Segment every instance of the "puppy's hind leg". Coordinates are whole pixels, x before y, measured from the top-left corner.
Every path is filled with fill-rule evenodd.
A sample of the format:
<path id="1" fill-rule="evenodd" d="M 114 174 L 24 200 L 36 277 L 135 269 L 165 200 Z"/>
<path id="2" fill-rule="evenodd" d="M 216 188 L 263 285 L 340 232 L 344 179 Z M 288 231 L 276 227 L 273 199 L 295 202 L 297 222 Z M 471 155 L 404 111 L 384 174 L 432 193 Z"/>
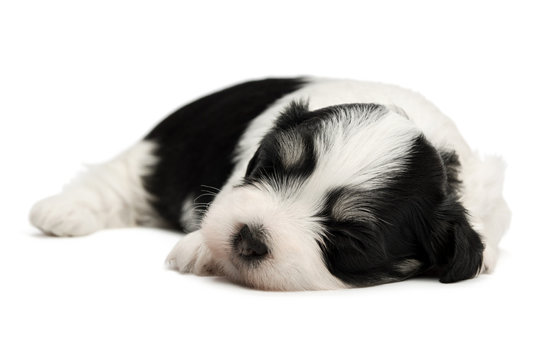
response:
<path id="1" fill-rule="evenodd" d="M 152 171 L 153 165 L 157 162 L 157 158 L 153 155 L 155 145 L 148 141 L 141 141 L 110 161 L 99 165 L 90 166 L 87 171 L 65 186 L 61 193 L 44 199 L 35 204 L 31 210 L 30 215 L 30 222 L 46 234 L 60 236 L 77 236 L 86 235 L 105 228 L 128 227 L 140 224 L 155 226 L 162 224 L 153 210 L 143 184 L 143 178 Z"/>

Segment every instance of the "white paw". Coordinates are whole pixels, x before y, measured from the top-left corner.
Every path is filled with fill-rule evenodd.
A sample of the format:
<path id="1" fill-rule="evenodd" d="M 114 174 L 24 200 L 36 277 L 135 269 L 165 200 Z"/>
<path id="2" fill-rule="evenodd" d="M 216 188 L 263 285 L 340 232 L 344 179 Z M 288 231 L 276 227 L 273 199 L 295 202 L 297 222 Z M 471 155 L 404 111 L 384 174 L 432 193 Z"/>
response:
<path id="1" fill-rule="evenodd" d="M 482 272 L 485 273 L 492 273 L 496 264 L 498 257 L 498 249 L 490 245 L 486 245 L 486 247 L 483 253 L 483 267 Z"/>
<path id="2" fill-rule="evenodd" d="M 58 195 L 43 199 L 34 205 L 30 212 L 30 222 L 46 234 L 58 236 L 80 236 L 90 234 L 104 227 L 103 226 L 97 214 L 83 204 L 79 203 L 71 197 L 63 194 Z"/>
<path id="3" fill-rule="evenodd" d="M 202 276 L 209 275 L 213 275 L 217 274 L 216 268 L 213 263 L 211 255 L 198 230 L 187 235 L 180 240 L 170 252 L 166 259 L 166 264 L 171 268 L 183 273 L 191 273 Z"/>

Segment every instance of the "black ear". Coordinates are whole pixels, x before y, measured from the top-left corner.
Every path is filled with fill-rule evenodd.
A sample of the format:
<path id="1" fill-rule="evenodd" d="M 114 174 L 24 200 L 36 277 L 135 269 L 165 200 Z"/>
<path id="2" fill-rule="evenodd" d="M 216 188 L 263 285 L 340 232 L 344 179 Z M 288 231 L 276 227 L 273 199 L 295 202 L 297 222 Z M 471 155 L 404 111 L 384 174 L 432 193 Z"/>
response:
<path id="1" fill-rule="evenodd" d="M 429 255 L 434 262 L 438 271 L 441 283 L 450 283 L 475 277 L 479 272 L 482 265 L 484 245 L 481 241 L 480 235 L 472 228 L 468 221 L 467 212 L 457 199 L 455 195 L 450 195 L 438 208 L 435 213 L 433 228 L 429 250 Z"/>
<path id="2" fill-rule="evenodd" d="M 285 108 L 278 118 L 276 122 L 276 129 L 286 130 L 300 123 L 306 119 L 309 113 L 307 100 L 294 100 Z"/>

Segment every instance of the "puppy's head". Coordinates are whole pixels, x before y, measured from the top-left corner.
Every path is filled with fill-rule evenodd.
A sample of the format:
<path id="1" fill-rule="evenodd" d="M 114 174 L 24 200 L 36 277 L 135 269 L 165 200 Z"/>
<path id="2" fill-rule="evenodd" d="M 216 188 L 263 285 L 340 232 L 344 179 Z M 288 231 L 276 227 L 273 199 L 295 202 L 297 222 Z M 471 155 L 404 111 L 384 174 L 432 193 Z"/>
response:
<path id="1" fill-rule="evenodd" d="M 201 230 L 214 257 L 225 274 L 233 280 L 258 288 L 280 290 L 323 289 L 369 285 L 401 280 L 423 273 L 437 274 L 442 282 L 453 282 L 475 276 L 481 267 L 483 246 L 478 235 L 469 225 L 466 212 L 457 199 L 459 163 L 454 153 L 439 153 L 408 118 L 402 113 L 380 105 L 368 104 L 345 104 L 309 112 L 306 103 L 292 103 L 265 137 L 247 166 L 243 181 L 212 204 L 203 222 Z"/>

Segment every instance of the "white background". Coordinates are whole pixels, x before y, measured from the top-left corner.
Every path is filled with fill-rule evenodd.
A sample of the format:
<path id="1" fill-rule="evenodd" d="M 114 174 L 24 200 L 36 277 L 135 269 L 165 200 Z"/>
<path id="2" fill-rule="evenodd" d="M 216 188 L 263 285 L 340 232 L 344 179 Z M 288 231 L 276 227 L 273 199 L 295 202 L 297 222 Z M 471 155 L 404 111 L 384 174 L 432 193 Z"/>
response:
<path id="1" fill-rule="evenodd" d="M 457 2 L 415 1 L 239 2 L 230 0 L 217 2 L 15 1 L 2 1 L 0 8 L 0 150 L 2 172 L 0 192 L 0 359 L 322 358 L 539 359 L 540 315 L 539 274 L 539 199 L 540 47 L 540 13 L 533 2 Z M 180 235 L 153 229 L 125 229 L 104 231 L 85 238 L 45 238 L 27 223 L 27 213 L 34 201 L 56 192 L 81 168 L 81 164 L 105 161 L 143 136 L 156 122 L 184 103 L 210 91 L 250 78 L 304 74 L 391 82 L 420 91 L 454 119 L 470 144 L 483 152 L 502 154 L 508 163 L 505 193 L 514 215 L 511 228 L 502 243 L 502 258 L 494 274 L 449 286 L 425 279 L 356 290 L 295 293 L 268 293 L 242 288 L 219 279 L 188 276 L 165 270 L 161 262 Z"/>

